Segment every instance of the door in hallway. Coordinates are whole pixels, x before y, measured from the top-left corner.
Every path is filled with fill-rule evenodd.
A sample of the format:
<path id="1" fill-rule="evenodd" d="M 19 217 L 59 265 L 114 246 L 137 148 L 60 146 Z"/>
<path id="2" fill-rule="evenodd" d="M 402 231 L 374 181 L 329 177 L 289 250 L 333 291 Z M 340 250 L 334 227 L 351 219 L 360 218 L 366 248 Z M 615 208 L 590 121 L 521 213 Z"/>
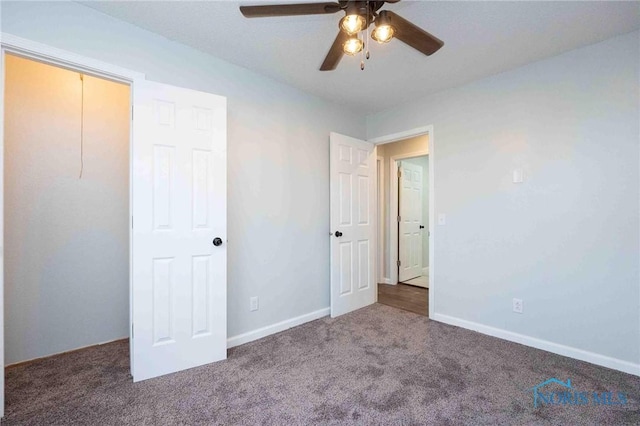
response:
<path id="1" fill-rule="evenodd" d="M 399 165 L 399 217 L 399 258 L 400 262 L 399 271 L 399 281 L 403 282 L 420 276 L 422 272 L 422 233 L 424 229 L 422 222 L 423 195 L 422 186 L 422 176 L 423 170 L 421 166 L 404 161 Z"/>

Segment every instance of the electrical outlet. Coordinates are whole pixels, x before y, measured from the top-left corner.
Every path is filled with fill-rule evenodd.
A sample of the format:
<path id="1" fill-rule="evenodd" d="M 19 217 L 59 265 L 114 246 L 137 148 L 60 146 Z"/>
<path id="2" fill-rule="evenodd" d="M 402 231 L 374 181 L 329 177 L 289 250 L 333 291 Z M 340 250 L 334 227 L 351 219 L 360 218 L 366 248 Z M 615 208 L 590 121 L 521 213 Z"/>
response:
<path id="1" fill-rule="evenodd" d="M 520 299 L 514 298 L 513 301 L 513 312 L 518 313 L 523 313 L 523 301 Z"/>
<path id="2" fill-rule="evenodd" d="M 513 183 L 522 183 L 524 178 L 523 170 L 521 169 L 514 169 L 513 172 L 513 179 L 512 177 Z"/>
<path id="3" fill-rule="evenodd" d="M 250 300 L 250 311 L 255 311 L 259 309 L 259 302 L 258 297 L 251 297 Z"/>

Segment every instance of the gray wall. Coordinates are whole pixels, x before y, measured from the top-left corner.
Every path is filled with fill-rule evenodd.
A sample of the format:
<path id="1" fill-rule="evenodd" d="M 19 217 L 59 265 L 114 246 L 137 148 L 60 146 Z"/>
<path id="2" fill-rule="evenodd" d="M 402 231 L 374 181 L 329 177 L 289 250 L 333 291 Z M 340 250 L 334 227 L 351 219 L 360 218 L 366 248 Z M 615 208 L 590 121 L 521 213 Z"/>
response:
<path id="1" fill-rule="evenodd" d="M 432 124 L 435 131 L 435 211 L 447 213 L 447 225 L 435 229 L 436 312 L 635 363 L 640 361 L 639 210 L 638 31 L 432 96 L 367 118 L 366 133 L 371 138 Z M 153 80 L 227 96 L 229 101 L 229 336 L 235 335 L 329 306 L 329 241 L 328 134 L 331 130 L 363 139 L 366 127 L 360 115 L 74 3 L 2 3 L 1 30 L 145 73 Z M 525 170 L 525 183 L 511 184 L 511 170 L 517 167 Z M 511 298 L 523 298 L 525 311 L 521 316 L 511 312 Z M 260 311 L 248 312 L 248 297 L 261 296 Z"/>
<path id="2" fill-rule="evenodd" d="M 432 124 L 434 128 L 434 149 L 430 155 L 435 174 L 435 214 L 447 213 L 447 225 L 435 227 L 434 270 L 435 312 L 637 364 L 640 360 L 639 193 L 639 32 L 635 32 L 455 88 L 367 118 L 369 139 Z M 512 169 L 523 168 L 526 180 L 521 184 L 512 184 Z M 524 314 L 512 313 L 513 297 L 524 299 Z"/>
<path id="3" fill-rule="evenodd" d="M 428 240 L 429 208 L 429 193 L 428 189 L 429 181 L 429 165 L 428 156 L 423 156 L 421 157 L 412 158 L 401 161 L 415 164 L 421 166 L 423 171 L 422 176 L 422 187 L 423 191 L 422 198 L 422 223 L 425 228 L 423 233 L 422 252 L 422 265 L 423 269 L 429 267 L 429 251 Z"/>
<path id="4" fill-rule="evenodd" d="M 6 364 L 10 364 L 129 336 L 129 158 L 130 86 L 88 76 L 84 77 L 84 174 L 79 180 L 80 162 L 81 85 L 79 73 L 8 55 L 5 62 L 5 207 L 5 237 Z"/>
<path id="5" fill-rule="evenodd" d="M 148 79 L 226 96 L 228 100 L 228 332 L 230 337 L 321 309 L 329 307 L 329 132 L 333 131 L 359 138 L 365 138 L 365 121 L 363 116 L 247 70 L 110 17 L 78 4 L 66 2 L 1 2 L 3 31 L 144 73 Z M 250 296 L 260 296 L 260 310 L 249 312 Z"/>

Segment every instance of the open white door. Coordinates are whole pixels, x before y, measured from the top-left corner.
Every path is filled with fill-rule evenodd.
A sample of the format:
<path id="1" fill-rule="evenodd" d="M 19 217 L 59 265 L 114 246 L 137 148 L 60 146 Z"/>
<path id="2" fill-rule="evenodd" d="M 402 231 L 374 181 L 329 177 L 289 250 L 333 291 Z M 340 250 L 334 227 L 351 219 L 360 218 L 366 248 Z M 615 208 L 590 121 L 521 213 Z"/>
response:
<path id="1" fill-rule="evenodd" d="M 145 81 L 134 84 L 132 205 L 133 215 L 132 272 L 132 318 L 131 365 L 134 382 L 225 359 L 227 350 L 226 333 L 226 118 L 226 97 Z"/>
<path id="2" fill-rule="evenodd" d="M 399 225 L 399 281 L 403 282 L 420 276 L 422 272 L 422 232 L 424 228 L 422 221 L 422 210 L 423 206 L 422 199 L 423 194 L 422 187 L 422 166 L 403 161 L 400 166 L 399 214 L 400 218 Z"/>
<path id="3" fill-rule="evenodd" d="M 335 317 L 377 302 L 377 287 L 375 282 L 376 234 L 376 157 L 374 145 L 370 143 L 331 132 L 330 137 L 330 205 L 331 247 L 331 316 Z"/>

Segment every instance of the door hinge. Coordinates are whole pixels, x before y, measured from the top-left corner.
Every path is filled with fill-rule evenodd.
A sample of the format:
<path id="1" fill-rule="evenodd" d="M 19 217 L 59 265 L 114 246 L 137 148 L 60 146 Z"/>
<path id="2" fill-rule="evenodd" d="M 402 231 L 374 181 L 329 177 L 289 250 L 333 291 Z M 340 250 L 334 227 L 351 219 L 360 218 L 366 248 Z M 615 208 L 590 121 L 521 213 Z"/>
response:
<path id="1" fill-rule="evenodd" d="M 131 339 L 135 338 L 134 337 L 134 325 L 132 322 L 131 329 Z"/>
<path id="2" fill-rule="evenodd" d="M 133 122 L 134 116 L 134 108 L 132 105 L 131 110 L 131 119 Z"/>
<path id="3" fill-rule="evenodd" d="M 400 169 L 398 169 L 397 175 L 399 179 L 402 175 L 402 173 Z"/>
<path id="4" fill-rule="evenodd" d="M 400 267 L 401 266 L 401 262 L 399 259 L 397 262 L 397 266 Z"/>
<path id="5" fill-rule="evenodd" d="M 397 221 L 398 223 L 401 222 L 401 216 L 399 216 L 401 215 L 397 216 Z"/>
<path id="6" fill-rule="evenodd" d="M 132 230 L 134 226 L 133 223 L 134 225 L 134 219 L 132 215 L 131 217 L 131 226 Z"/>

